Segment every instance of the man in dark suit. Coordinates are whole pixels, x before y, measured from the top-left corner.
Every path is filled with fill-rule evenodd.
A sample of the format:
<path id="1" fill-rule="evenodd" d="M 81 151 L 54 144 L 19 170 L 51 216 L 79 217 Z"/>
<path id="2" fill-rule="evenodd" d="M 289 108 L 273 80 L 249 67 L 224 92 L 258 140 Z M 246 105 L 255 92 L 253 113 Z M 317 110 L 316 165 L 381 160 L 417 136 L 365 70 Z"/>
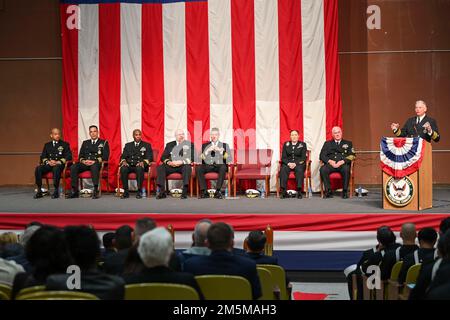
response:
<path id="1" fill-rule="evenodd" d="M 72 192 L 69 196 L 69 198 L 79 198 L 78 185 L 78 174 L 90 170 L 94 187 L 92 199 L 98 199 L 98 188 L 99 184 L 101 163 L 104 161 L 108 161 L 109 157 L 109 145 L 106 140 L 99 139 L 98 127 L 92 124 L 89 128 L 89 134 L 91 139 L 83 141 L 79 154 L 79 162 L 72 165 L 71 168 L 71 178 Z"/>
<path id="2" fill-rule="evenodd" d="M 404 259 L 404 257 L 418 249 L 418 247 L 415 243 L 416 235 L 416 229 L 414 223 L 404 223 L 401 228 L 400 237 L 402 238 L 403 242 L 401 246 L 393 245 L 387 248 L 381 247 L 377 253 L 370 257 L 368 261 L 363 264 L 363 271 L 366 272 L 368 266 L 380 266 L 380 274 L 381 280 L 386 280 L 390 278 L 391 273 L 392 269 L 396 262 L 400 261 Z"/>
<path id="3" fill-rule="evenodd" d="M 247 245 L 247 249 L 246 256 L 253 260 L 258 264 L 263 264 L 278 265 L 278 260 L 276 257 L 268 256 L 264 254 L 264 250 L 267 239 L 264 233 L 260 231 L 251 231 L 248 236 L 246 240 Z"/>
<path id="4" fill-rule="evenodd" d="M 113 241 L 117 252 L 109 255 L 105 260 L 103 266 L 103 270 L 107 273 L 115 275 L 122 275 L 124 268 L 125 262 L 127 258 L 129 251 L 133 243 L 134 233 L 134 229 L 127 225 L 123 225 L 115 231 L 115 237 Z"/>
<path id="5" fill-rule="evenodd" d="M 282 154 L 281 159 L 282 163 L 279 176 L 280 180 L 280 185 L 281 193 L 280 198 L 286 198 L 287 194 L 286 192 L 289 175 L 291 171 L 294 171 L 296 180 L 297 188 L 297 198 L 302 199 L 302 186 L 304 179 L 304 172 L 306 167 L 307 147 L 306 143 L 299 141 L 299 135 L 297 130 L 292 130 L 290 133 L 291 140 L 283 144 Z"/>
<path id="6" fill-rule="evenodd" d="M 351 141 L 342 139 L 342 128 L 335 126 L 332 130 L 333 139 L 325 142 L 320 153 L 320 159 L 324 164 L 320 169 L 320 174 L 324 184 L 325 190 L 325 198 L 332 198 L 332 193 L 329 175 L 334 172 L 338 172 L 342 175 L 343 181 L 343 191 L 342 196 L 344 199 L 348 198 L 348 188 L 350 176 L 350 167 L 351 163 L 355 158 L 355 153 Z"/>
<path id="7" fill-rule="evenodd" d="M 378 243 L 375 247 L 365 250 L 357 264 L 349 267 L 354 269 L 352 270 L 350 269 L 347 275 L 348 288 L 350 299 L 353 299 L 352 286 L 352 275 L 355 274 L 357 281 L 357 300 L 362 300 L 363 298 L 362 291 L 363 293 L 362 272 L 362 266 L 368 262 L 376 253 L 387 248 L 395 248 L 399 246 L 399 245 L 395 243 L 396 237 L 392 230 L 387 226 L 382 226 L 377 229 L 377 241 Z"/>
<path id="8" fill-rule="evenodd" d="M 183 130 L 179 129 L 175 133 L 175 141 L 167 143 L 161 158 L 162 163 L 157 169 L 157 184 L 160 189 L 160 191 L 156 198 L 159 199 L 166 198 L 166 177 L 173 173 L 180 173 L 183 177 L 183 186 L 181 198 L 186 200 L 187 196 L 187 191 L 192 172 L 191 164 L 194 160 L 195 149 L 192 142 L 185 140 L 185 135 Z"/>
<path id="9" fill-rule="evenodd" d="M 220 141 L 219 140 L 220 133 L 218 128 L 211 128 L 210 133 L 211 141 L 203 144 L 202 147 L 202 155 L 201 153 L 202 164 L 196 168 L 197 177 L 200 189 L 200 198 L 209 198 L 209 195 L 206 190 L 207 186 L 205 178 L 205 174 L 211 172 L 216 172 L 219 174 L 216 186 L 216 190 L 214 196 L 217 199 L 222 199 L 221 189 L 223 184 L 228 167 L 227 165 L 231 160 L 230 150 L 228 144 Z"/>
<path id="10" fill-rule="evenodd" d="M 193 275 L 189 273 L 173 271 L 169 266 L 169 262 L 173 254 L 173 242 L 170 234 L 164 227 L 159 227 L 145 233 L 140 239 L 137 249 L 138 254 L 144 265 L 144 269 L 137 273 L 124 275 L 123 278 L 127 284 L 142 283 L 170 283 L 187 285 L 195 289 L 199 295 L 200 298 L 203 298 L 201 291 Z"/>
<path id="11" fill-rule="evenodd" d="M 128 173 L 136 173 L 137 185 L 138 188 L 136 196 L 137 200 L 142 198 L 142 187 L 146 170 L 147 172 L 148 167 L 153 160 L 153 153 L 151 144 L 146 142 L 142 141 L 142 131 L 136 128 L 133 132 L 134 141 L 125 144 L 120 161 L 120 174 L 124 192 L 121 199 L 129 198 L 128 185 Z"/>
<path id="12" fill-rule="evenodd" d="M 69 248 L 70 254 L 76 265 L 81 269 L 80 288 L 74 289 L 84 292 L 91 293 L 104 300 L 123 300 L 125 292 L 125 281 L 120 277 L 106 274 L 98 270 L 97 265 L 97 260 L 100 255 L 100 242 L 95 230 L 86 226 L 70 226 L 65 228 L 64 232 Z M 47 277 L 46 286 L 46 290 L 73 290 L 67 287 L 71 283 L 70 278 L 73 274 L 58 274 Z"/>
<path id="13" fill-rule="evenodd" d="M 419 249 L 409 254 L 404 257 L 402 267 L 399 274 L 398 279 L 398 283 L 402 285 L 405 281 L 409 268 L 416 264 L 422 264 L 434 261 L 437 256 L 437 250 L 433 248 L 437 239 L 437 233 L 434 228 L 428 227 L 421 229 L 418 233 Z"/>
<path id="14" fill-rule="evenodd" d="M 255 262 L 248 258 L 233 254 L 232 250 L 234 242 L 234 235 L 231 227 L 225 223 L 221 222 L 210 225 L 207 234 L 207 243 L 212 252 L 209 256 L 199 256 L 188 259 L 184 264 L 184 271 L 197 275 L 228 275 L 241 276 L 248 280 L 252 288 L 252 293 L 253 299 L 258 299 L 261 295 L 261 287 L 257 271 Z"/>
<path id="15" fill-rule="evenodd" d="M 426 103 L 422 100 L 416 101 L 415 108 L 416 116 L 409 118 L 400 130 L 398 123 L 392 123 L 391 128 L 394 134 L 398 137 L 420 137 L 424 139 L 429 142 L 433 141 L 438 142 L 440 138 L 436 121 L 432 118 L 426 115 L 427 109 Z"/>
<path id="16" fill-rule="evenodd" d="M 70 160 L 72 160 L 72 155 L 69 144 L 61 139 L 61 131 L 57 128 L 53 128 L 50 135 L 51 141 L 45 144 L 40 157 L 40 165 L 35 168 L 35 180 L 37 187 L 37 193 L 33 196 L 36 199 L 44 197 L 41 190 L 42 186 L 42 175 L 48 172 L 53 172 L 53 177 L 54 191 L 52 195 L 52 199 L 59 198 L 59 187 L 61 175 L 64 169 L 65 163 Z"/>

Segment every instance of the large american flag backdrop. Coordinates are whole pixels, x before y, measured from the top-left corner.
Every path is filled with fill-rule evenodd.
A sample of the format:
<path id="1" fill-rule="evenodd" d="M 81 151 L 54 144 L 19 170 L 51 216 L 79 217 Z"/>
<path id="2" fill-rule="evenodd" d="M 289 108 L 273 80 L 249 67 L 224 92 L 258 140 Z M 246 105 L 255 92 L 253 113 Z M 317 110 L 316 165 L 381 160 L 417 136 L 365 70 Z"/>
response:
<path id="1" fill-rule="evenodd" d="M 63 134 L 76 155 L 83 140 L 88 139 L 88 126 L 98 124 L 101 137 L 108 140 L 111 149 L 110 166 L 110 183 L 114 184 L 117 165 L 124 144 L 132 139 L 132 129 L 142 129 L 144 139 L 161 152 L 167 142 L 174 139 L 174 131 L 179 128 L 187 130 L 191 140 L 198 144 L 208 139 L 208 131 L 212 126 L 221 129 L 221 138 L 235 148 L 270 148 L 274 150 L 272 170 L 272 188 L 275 183 L 275 175 L 282 143 L 288 139 L 290 129 L 298 129 L 301 137 L 312 152 L 313 190 L 318 188 L 319 153 L 333 126 L 342 124 L 342 113 L 338 57 L 338 21 L 337 0 L 218 0 L 198 1 L 154 0 L 130 1 L 75 0 L 61 2 L 61 16 L 63 63 Z M 246 136 L 244 145 L 237 140 Z"/>

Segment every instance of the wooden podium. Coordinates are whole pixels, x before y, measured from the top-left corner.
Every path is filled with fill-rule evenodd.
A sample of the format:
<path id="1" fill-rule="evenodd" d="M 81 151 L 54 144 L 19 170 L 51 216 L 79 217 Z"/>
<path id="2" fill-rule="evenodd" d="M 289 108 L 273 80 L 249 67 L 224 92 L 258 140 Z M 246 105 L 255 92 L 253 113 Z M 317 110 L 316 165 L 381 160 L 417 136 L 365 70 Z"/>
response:
<path id="1" fill-rule="evenodd" d="M 389 201 L 386 195 L 386 183 L 393 177 L 383 171 L 382 172 L 382 177 L 383 181 L 382 185 L 383 203 L 383 209 L 396 210 L 406 210 L 410 211 L 417 210 L 423 210 L 432 208 L 433 189 L 432 180 L 432 144 L 424 141 L 424 155 L 419 169 L 415 172 L 407 176 L 412 183 L 413 189 L 413 194 L 409 203 L 402 206 L 395 205 Z"/>

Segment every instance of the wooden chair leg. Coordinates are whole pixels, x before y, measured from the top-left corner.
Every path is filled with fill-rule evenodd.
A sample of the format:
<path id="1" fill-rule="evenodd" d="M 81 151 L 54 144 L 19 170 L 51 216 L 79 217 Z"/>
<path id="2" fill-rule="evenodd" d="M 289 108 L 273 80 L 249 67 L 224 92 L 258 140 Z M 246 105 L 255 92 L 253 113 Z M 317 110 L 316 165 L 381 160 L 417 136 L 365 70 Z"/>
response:
<path id="1" fill-rule="evenodd" d="M 279 178 L 277 175 L 276 182 L 276 197 L 279 198 L 280 185 L 279 184 Z"/>
<path id="2" fill-rule="evenodd" d="M 117 190 L 116 194 L 119 198 L 120 196 L 120 177 L 118 173 L 117 178 Z"/>
<path id="3" fill-rule="evenodd" d="M 193 195 L 193 190 L 194 186 L 193 183 L 193 179 L 191 175 L 190 186 L 190 196 L 192 199 Z"/>
<path id="4" fill-rule="evenodd" d="M 148 174 L 147 179 L 147 198 L 150 199 L 151 191 L 150 187 L 150 183 L 151 177 L 150 179 L 150 174 Z"/>
<path id="5" fill-rule="evenodd" d="M 228 194 L 230 197 L 231 193 L 231 181 L 229 173 L 228 175 L 227 184 Z"/>
<path id="6" fill-rule="evenodd" d="M 268 176 L 266 176 L 265 181 L 265 186 L 266 198 L 269 197 L 270 193 L 270 181 Z"/>
<path id="7" fill-rule="evenodd" d="M 235 176 L 233 179 L 233 196 L 236 197 L 236 188 L 237 180 Z"/>

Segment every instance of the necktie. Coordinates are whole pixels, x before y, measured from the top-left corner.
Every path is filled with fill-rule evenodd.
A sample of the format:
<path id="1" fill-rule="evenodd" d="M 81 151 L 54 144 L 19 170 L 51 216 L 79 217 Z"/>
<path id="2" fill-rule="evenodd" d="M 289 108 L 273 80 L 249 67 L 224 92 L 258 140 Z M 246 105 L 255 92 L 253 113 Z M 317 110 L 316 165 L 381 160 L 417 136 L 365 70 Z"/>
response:
<path id="1" fill-rule="evenodd" d="M 57 142 L 53 141 L 53 147 L 55 147 L 56 143 Z"/>
<path id="2" fill-rule="evenodd" d="M 420 123 L 420 119 L 421 118 L 417 117 L 416 122 L 416 124 L 419 124 Z"/>
<path id="3" fill-rule="evenodd" d="M 92 145 L 94 145 L 95 144 L 94 140 L 91 140 Z"/>

